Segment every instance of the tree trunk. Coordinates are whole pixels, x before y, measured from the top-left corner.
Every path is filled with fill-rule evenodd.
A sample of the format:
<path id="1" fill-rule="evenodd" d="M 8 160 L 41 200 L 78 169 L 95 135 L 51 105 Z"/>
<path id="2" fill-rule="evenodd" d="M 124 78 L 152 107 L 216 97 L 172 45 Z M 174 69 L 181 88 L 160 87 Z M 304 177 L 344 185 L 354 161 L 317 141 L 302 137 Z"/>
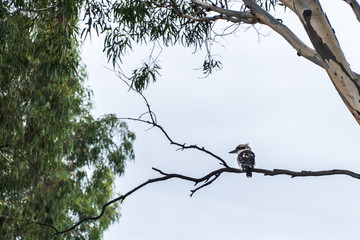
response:
<path id="1" fill-rule="evenodd" d="M 360 87 L 358 75 L 352 71 L 341 49 L 338 41 L 325 13 L 324 13 L 318 0 L 294 0 L 292 3 L 291 9 L 297 14 L 303 25 L 316 51 L 324 62 L 323 66 L 327 72 L 336 89 L 346 105 L 358 123 L 360 124 Z"/>

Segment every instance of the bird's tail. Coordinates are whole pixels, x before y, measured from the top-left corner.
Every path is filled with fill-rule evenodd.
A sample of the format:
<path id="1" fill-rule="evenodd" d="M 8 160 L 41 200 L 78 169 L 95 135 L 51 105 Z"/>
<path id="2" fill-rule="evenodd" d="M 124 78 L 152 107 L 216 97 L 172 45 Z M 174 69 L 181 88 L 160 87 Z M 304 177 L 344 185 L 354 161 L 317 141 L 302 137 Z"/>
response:
<path id="1" fill-rule="evenodd" d="M 245 168 L 246 176 L 249 178 L 253 177 L 252 176 L 252 171 L 251 167 L 247 166 L 245 166 Z"/>

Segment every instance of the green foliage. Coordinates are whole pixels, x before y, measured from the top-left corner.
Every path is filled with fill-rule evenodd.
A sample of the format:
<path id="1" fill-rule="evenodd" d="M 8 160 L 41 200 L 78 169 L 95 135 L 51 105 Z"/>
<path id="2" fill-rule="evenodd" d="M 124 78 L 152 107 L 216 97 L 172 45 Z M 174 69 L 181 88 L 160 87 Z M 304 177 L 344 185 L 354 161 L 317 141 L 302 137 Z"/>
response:
<path id="1" fill-rule="evenodd" d="M 82 30 L 82 35 L 86 37 L 94 28 L 97 34 L 105 33 L 104 51 L 106 52 L 108 59 L 115 66 L 118 61 L 122 62 L 124 54 L 133 49 L 133 44 L 143 44 L 156 41 L 161 43 L 165 46 L 171 46 L 177 44 L 187 47 L 192 47 L 196 50 L 201 49 L 204 44 L 208 39 L 213 23 L 205 21 L 203 22 L 193 22 L 179 16 L 180 13 L 192 15 L 195 17 L 202 17 L 206 15 L 200 11 L 194 6 L 183 0 L 173 1 L 176 5 L 177 10 L 173 8 L 168 0 L 160 0 L 156 1 L 150 0 L 116 1 L 104 0 L 100 1 L 92 0 L 85 0 L 85 21 L 86 27 Z M 134 70 L 130 78 L 134 87 L 138 90 L 145 89 L 150 80 L 155 81 L 160 68 L 159 64 L 156 62 L 152 64 L 145 64 Z"/>
<path id="2" fill-rule="evenodd" d="M 137 91 L 141 91 L 141 90 L 146 88 L 150 80 L 151 79 L 154 83 L 156 80 L 156 74 L 160 74 L 158 73 L 158 69 L 160 69 L 160 67 L 159 65 L 155 63 L 153 67 L 150 67 L 148 64 L 144 63 L 144 64 L 141 68 L 137 69 L 134 70 L 132 75 L 130 79 L 131 81 L 131 88 L 135 88 Z"/>
<path id="3" fill-rule="evenodd" d="M 183 17 L 184 15 L 191 16 L 195 18 L 202 18 L 212 16 L 206 9 L 200 9 L 189 1 L 181 0 L 131 0 L 133 1 L 119 0 L 115 1 L 109 0 L 85 0 L 85 27 L 81 33 L 85 37 L 89 35 L 93 29 L 99 34 L 105 34 L 104 51 L 107 55 L 109 61 L 115 66 L 118 62 L 122 62 L 124 55 L 133 49 L 134 44 L 145 44 L 156 41 L 164 46 L 170 46 L 178 44 L 185 47 L 192 47 L 197 51 L 215 39 L 210 36 L 215 22 L 211 21 L 194 21 L 188 18 Z M 139 91 L 145 89 L 150 81 L 155 81 L 160 68 L 159 63 L 155 62 L 151 65 L 146 63 L 134 70 L 129 78 L 132 86 Z M 207 76 L 217 69 L 221 69 L 221 62 L 213 59 L 210 52 L 208 50 L 206 59 L 202 65 L 203 73 Z M 274 10 L 276 6 L 283 5 L 277 0 L 256 0 L 257 3 L 267 11 Z M 221 0 L 209 1 L 204 2 L 221 7 L 225 7 L 226 0 Z"/>
<path id="4" fill-rule="evenodd" d="M 38 223 L 52 225 L 59 229 L 65 229 L 81 218 L 98 214 L 103 204 L 110 200 L 113 196 L 114 179 L 123 173 L 125 160 L 134 158 L 131 142 L 136 138 L 128 129 L 125 123 L 119 121 L 112 114 L 95 120 L 90 114 L 91 106 L 91 91 L 84 87 L 85 72 L 80 62 L 77 38 L 77 23 L 82 0 L 66 0 L 60 1 L 42 0 L 40 1 L 1 1 L 0 6 L 0 233 L 1 239 L 100 239 L 104 230 L 121 215 L 116 204 L 109 207 L 104 216 L 97 222 L 85 223 L 75 230 L 64 235 L 54 236 L 54 230 Z"/>
<path id="5" fill-rule="evenodd" d="M 169 1 L 161 0 L 157 1 L 149 0 L 119 1 L 101 0 L 103 1 L 86 0 L 85 10 L 86 27 L 82 33 L 90 33 L 92 28 L 98 33 L 106 32 L 106 36 L 104 45 L 104 49 L 107 53 L 108 58 L 115 64 L 117 60 L 121 61 L 121 57 L 125 54 L 128 49 L 131 50 L 134 43 L 145 43 L 158 40 L 162 42 L 165 46 L 173 45 L 179 43 L 185 46 L 193 46 L 198 49 L 207 38 L 211 23 L 207 22 L 195 23 L 197 22 L 189 23 L 186 19 L 179 17 L 178 13 L 169 5 Z M 193 6 L 188 4 L 184 1 L 178 1 L 179 8 L 183 14 L 196 14 L 193 16 L 202 15 L 194 12 L 198 10 Z"/>
<path id="6" fill-rule="evenodd" d="M 217 61 L 211 58 L 209 59 L 204 61 L 202 68 L 203 68 L 203 73 L 207 75 L 211 74 L 214 69 L 221 69 L 222 65 L 220 61 Z"/>
<path id="7" fill-rule="evenodd" d="M 278 1 L 280 0 L 259 0 L 255 2 L 260 5 L 259 6 L 265 9 L 266 11 L 275 10 L 276 6 L 284 6 L 282 7 L 286 6 L 280 2 Z"/>

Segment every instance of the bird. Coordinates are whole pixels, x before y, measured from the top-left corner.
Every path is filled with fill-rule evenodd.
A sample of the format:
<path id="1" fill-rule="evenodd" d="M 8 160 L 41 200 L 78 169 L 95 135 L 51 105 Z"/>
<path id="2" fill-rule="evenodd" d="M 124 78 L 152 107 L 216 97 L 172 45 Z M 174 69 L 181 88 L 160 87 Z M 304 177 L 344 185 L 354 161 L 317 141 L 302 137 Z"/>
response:
<path id="1" fill-rule="evenodd" d="M 252 169 L 254 168 L 255 162 L 255 156 L 254 152 L 252 152 L 251 148 L 248 143 L 244 144 L 241 144 L 237 146 L 234 150 L 229 152 L 230 153 L 235 153 L 238 155 L 237 158 L 237 162 L 239 166 L 242 170 L 246 172 L 246 176 L 249 178 L 253 177 L 252 176 Z"/>

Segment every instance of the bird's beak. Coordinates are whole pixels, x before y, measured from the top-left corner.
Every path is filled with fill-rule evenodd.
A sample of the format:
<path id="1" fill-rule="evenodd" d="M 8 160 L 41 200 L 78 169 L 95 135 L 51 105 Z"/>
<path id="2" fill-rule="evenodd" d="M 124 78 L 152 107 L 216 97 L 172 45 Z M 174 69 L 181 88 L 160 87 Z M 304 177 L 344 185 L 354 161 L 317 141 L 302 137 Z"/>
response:
<path id="1" fill-rule="evenodd" d="M 236 148 L 235 150 L 228 152 L 231 153 L 236 153 L 237 152 Z"/>

